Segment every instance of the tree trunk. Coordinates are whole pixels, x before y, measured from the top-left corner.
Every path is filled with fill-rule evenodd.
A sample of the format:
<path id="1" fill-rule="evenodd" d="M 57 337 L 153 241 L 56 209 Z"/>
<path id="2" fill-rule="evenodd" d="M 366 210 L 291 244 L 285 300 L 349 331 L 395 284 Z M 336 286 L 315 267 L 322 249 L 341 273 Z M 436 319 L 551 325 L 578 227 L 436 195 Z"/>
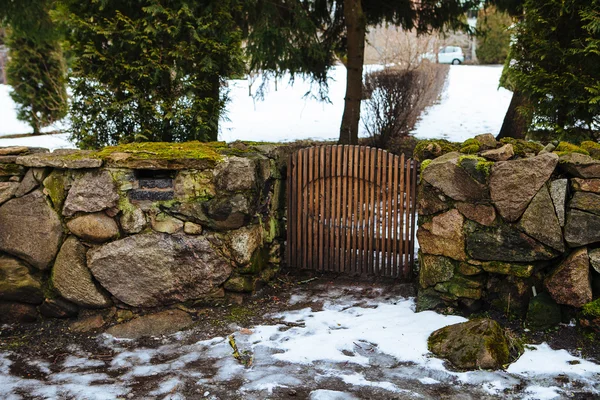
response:
<path id="1" fill-rule="evenodd" d="M 361 0 L 344 0 L 344 15 L 347 33 L 347 77 L 345 103 L 344 111 L 341 124 L 339 142 L 341 144 L 358 144 L 358 132 L 360 117 L 360 107 L 362 98 L 363 72 L 365 46 L 366 26 L 366 19 L 362 9 Z"/>
<path id="2" fill-rule="evenodd" d="M 517 107 L 528 106 L 528 99 L 517 90 L 515 90 L 504 119 L 500 132 L 497 137 L 497 139 L 508 137 L 519 139 L 525 139 L 525 137 L 531 121 L 527 118 L 518 112 Z"/>

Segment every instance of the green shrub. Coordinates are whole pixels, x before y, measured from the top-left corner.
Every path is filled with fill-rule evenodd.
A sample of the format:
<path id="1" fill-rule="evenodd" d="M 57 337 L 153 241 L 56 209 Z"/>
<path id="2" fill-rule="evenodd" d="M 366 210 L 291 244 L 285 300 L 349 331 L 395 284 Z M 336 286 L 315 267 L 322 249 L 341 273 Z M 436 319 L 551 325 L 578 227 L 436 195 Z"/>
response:
<path id="1" fill-rule="evenodd" d="M 497 11 L 495 7 L 491 6 L 479 12 L 477 23 L 477 28 L 481 35 L 477 39 L 477 47 L 476 52 L 478 60 L 481 64 L 502 64 L 506 59 L 508 54 L 510 42 L 510 32 L 508 28 L 512 25 L 512 21 L 509 15 L 503 12 Z"/>

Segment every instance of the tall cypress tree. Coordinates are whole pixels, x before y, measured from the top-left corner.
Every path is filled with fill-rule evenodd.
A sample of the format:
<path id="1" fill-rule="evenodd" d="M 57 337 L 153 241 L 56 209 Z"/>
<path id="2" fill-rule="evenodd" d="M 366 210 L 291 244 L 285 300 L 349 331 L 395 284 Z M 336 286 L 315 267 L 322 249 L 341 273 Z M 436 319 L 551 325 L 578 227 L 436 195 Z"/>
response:
<path id="1" fill-rule="evenodd" d="M 23 2 L 9 0 L 3 6 L 0 12 L 0 17 L 8 27 L 6 43 L 9 50 L 9 60 L 6 67 L 7 82 L 14 88 L 10 95 L 17 105 L 17 117 L 30 124 L 35 134 L 39 133 L 42 128 L 65 117 L 67 110 L 66 71 L 63 54 L 60 44 L 60 36 L 49 15 L 52 5 L 52 0 L 27 0 Z"/>

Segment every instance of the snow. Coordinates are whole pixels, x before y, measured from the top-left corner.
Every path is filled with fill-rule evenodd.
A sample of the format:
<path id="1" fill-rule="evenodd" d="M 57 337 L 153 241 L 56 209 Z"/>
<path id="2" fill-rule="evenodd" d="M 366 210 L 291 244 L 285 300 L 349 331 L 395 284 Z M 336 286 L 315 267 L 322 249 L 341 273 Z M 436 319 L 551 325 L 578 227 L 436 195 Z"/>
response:
<path id="1" fill-rule="evenodd" d="M 135 347 L 123 348 L 123 342 L 106 335 L 98 337 L 98 343 L 111 349 L 115 354 L 111 362 L 105 362 L 87 358 L 84 352 L 75 347 L 57 368 L 49 369 L 47 360 L 25 360 L 32 368 L 37 365 L 45 379 L 23 379 L 11 373 L 12 360 L 19 355 L 12 353 L 0 353 L 0 382 L 5 398 L 16 398 L 19 390 L 42 398 L 73 397 L 91 399 L 112 399 L 130 396 L 152 398 L 184 398 L 183 388 L 195 387 L 197 393 L 212 398 L 231 398 L 217 394 L 222 388 L 236 385 L 228 395 L 246 399 L 262 399 L 270 397 L 277 390 L 306 389 L 311 399 L 393 398 L 431 398 L 430 388 L 443 387 L 448 396 L 469 393 L 474 398 L 490 395 L 511 398 L 548 399 L 573 396 L 577 392 L 600 396 L 600 366 L 562 350 L 553 350 L 546 344 L 526 346 L 525 353 L 505 371 L 482 371 L 458 372 L 447 369 L 443 361 L 432 356 L 427 349 L 427 339 L 431 332 L 444 326 L 465 321 L 463 317 L 442 315 L 429 311 L 414 313 L 414 299 L 390 296 L 383 292 L 373 291 L 375 298 L 365 299 L 350 287 L 328 288 L 310 298 L 315 306 L 271 315 L 274 324 L 257 326 L 234 333 L 240 351 L 250 350 L 253 355 L 253 364 L 249 369 L 241 365 L 232 357 L 227 339 L 223 336 L 201 341 L 189 341 L 191 333 L 178 333 L 156 348 Z M 145 393 L 138 393 L 140 378 L 149 383 Z"/>
<path id="2" fill-rule="evenodd" d="M 271 81 L 266 84 L 266 94 L 263 101 L 249 95 L 249 80 L 232 80 L 228 82 L 230 102 L 226 112 L 227 120 L 222 121 L 219 139 L 228 142 L 239 140 L 281 142 L 303 139 L 324 140 L 337 140 L 344 104 L 346 71 L 344 66 L 335 66 L 329 73 L 329 102 L 320 102 L 312 96 L 305 96 L 314 86 L 309 81 L 298 79 L 292 85 L 286 76 L 277 82 Z M 459 142 L 481 133 L 498 133 L 511 97 L 511 92 L 498 88 L 502 66 L 450 66 L 448 84 L 441 97 L 440 103 L 427 109 L 412 133 L 419 138 L 443 138 Z M 16 119 L 15 105 L 9 95 L 10 87 L 0 84 L 0 137 L 12 134 L 32 132 L 29 127 Z M 20 145 L 46 147 L 51 149 L 75 147 L 68 140 L 68 133 L 9 139 L 0 139 L 0 146 Z M 252 85 L 250 93 L 255 94 L 262 81 L 259 77 Z M 67 128 L 58 125 L 44 131 Z M 377 66 L 366 66 L 367 70 L 377 69 Z M 361 124 L 360 135 L 366 134 Z"/>

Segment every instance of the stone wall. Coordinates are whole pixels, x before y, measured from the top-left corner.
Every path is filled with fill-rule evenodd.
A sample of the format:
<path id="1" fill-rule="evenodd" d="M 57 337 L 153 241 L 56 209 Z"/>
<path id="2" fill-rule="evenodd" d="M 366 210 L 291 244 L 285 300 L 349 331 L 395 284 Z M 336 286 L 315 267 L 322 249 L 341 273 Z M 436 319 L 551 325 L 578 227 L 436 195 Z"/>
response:
<path id="1" fill-rule="evenodd" d="M 236 143 L 228 146 L 223 143 L 192 143 L 181 144 L 135 144 L 109 148 L 97 152 L 60 150 L 50 153 L 44 149 L 20 147 L 0 148 L 0 322 L 34 320 L 41 314 L 48 317 L 64 317 L 74 315 L 83 309 L 118 308 L 144 308 L 223 297 L 227 293 L 252 292 L 259 283 L 268 280 L 279 267 L 281 248 L 285 236 L 284 207 L 285 148 L 272 145 Z"/>
<path id="2" fill-rule="evenodd" d="M 489 307 L 520 317 L 527 317 L 529 324 L 543 326 L 560 321 L 560 316 L 574 316 L 576 311 L 600 296 L 600 161 L 587 155 L 567 151 L 553 152 L 553 144 L 544 149 L 521 142 L 498 144 L 491 135 L 481 135 L 469 141 L 463 149 L 474 146 L 478 154 L 448 153 L 434 159 L 423 162 L 418 197 L 419 226 L 417 235 L 420 247 L 419 258 L 420 263 L 418 309 L 446 308 L 473 311 Z"/>

